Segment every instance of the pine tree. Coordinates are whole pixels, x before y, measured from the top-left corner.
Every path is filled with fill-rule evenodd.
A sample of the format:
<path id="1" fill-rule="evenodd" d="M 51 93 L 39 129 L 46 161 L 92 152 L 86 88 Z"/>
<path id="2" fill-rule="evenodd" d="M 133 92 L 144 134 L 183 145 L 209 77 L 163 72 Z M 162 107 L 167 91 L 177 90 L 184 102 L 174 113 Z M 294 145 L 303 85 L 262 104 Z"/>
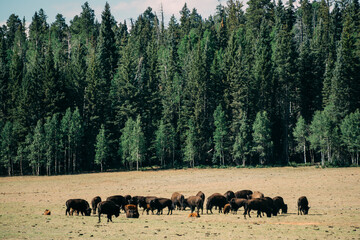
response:
<path id="1" fill-rule="evenodd" d="M 225 114 L 223 110 L 221 104 L 220 106 L 219 104 L 214 113 L 214 120 L 215 130 L 213 134 L 214 144 L 214 149 L 213 162 L 215 163 L 219 161 L 219 164 L 224 166 L 225 164 L 225 156 L 227 148 L 227 143 L 226 139 L 227 133 L 227 129 L 225 119 Z"/>
<path id="2" fill-rule="evenodd" d="M 341 123 L 340 127 L 341 131 L 341 139 L 346 149 L 347 149 L 351 156 L 351 163 L 358 166 L 359 162 L 360 140 L 360 114 L 359 110 L 357 110 L 353 113 L 351 113 L 345 117 Z"/>
<path id="3" fill-rule="evenodd" d="M 83 134 L 83 125 L 82 127 L 83 122 L 78 108 L 76 108 L 73 112 L 71 117 L 71 121 L 69 130 L 69 134 L 71 135 L 72 162 L 72 172 L 75 173 L 76 171 L 78 165 L 79 167 L 79 147 L 81 146 Z"/>
<path id="4" fill-rule="evenodd" d="M 260 164 L 262 165 L 268 162 L 270 162 L 271 158 L 271 153 L 273 145 L 273 143 L 271 140 L 271 132 L 270 123 L 266 111 L 261 111 L 263 112 L 258 112 L 252 128 L 253 132 L 252 135 L 254 144 L 253 149 L 253 151 L 257 152 L 259 154 Z"/>
<path id="5" fill-rule="evenodd" d="M 233 156 L 235 160 L 235 161 L 238 165 L 238 160 L 241 160 L 242 164 L 242 166 L 245 166 L 247 161 L 249 159 L 252 150 L 251 127 L 248 120 L 244 117 L 240 122 L 240 126 L 234 142 L 232 152 L 233 150 Z"/>
<path id="6" fill-rule="evenodd" d="M 36 127 L 35 127 L 31 145 L 30 146 L 30 153 L 29 158 L 31 166 L 33 169 L 33 174 L 38 176 L 41 174 L 41 170 L 44 165 L 45 161 L 45 136 L 43 124 L 43 122 L 40 118 L 37 123 Z"/>
<path id="7" fill-rule="evenodd" d="M 105 131 L 104 125 L 102 124 L 98 134 L 96 138 L 95 153 L 95 163 L 96 165 L 100 165 L 100 171 L 103 172 L 106 162 L 108 155 L 108 144 L 106 136 Z"/>
<path id="8" fill-rule="evenodd" d="M 191 120 L 189 120 L 188 127 L 189 127 L 186 131 L 186 137 L 184 151 L 183 156 L 184 156 L 183 160 L 184 162 L 188 162 L 190 165 L 190 167 L 194 167 L 195 165 L 195 155 L 197 151 L 195 143 L 195 128 Z"/>
<path id="9" fill-rule="evenodd" d="M 297 144 L 296 150 L 300 152 L 303 152 L 303 157 L 305 165 L 307 163 L 306 152 L 306 146 L 307 142 L 308 134 L 307 126 L 303 117 L 301 116 L 300 116 L 297 121 L 296 125 L 293 131 L 293 135 Z"/>
<path id="10" fill-rule="evenodd" d="M 15 145 L 13 131 L 13 124 L 10 122 L 6 122 L 6 123 L 1 132 L 0 139 L 0 152 L 1 160 L 0 162 L 2 166 L 6 168 L 9 176 L 12 176 L 14 173 L 15 150 Z"/>

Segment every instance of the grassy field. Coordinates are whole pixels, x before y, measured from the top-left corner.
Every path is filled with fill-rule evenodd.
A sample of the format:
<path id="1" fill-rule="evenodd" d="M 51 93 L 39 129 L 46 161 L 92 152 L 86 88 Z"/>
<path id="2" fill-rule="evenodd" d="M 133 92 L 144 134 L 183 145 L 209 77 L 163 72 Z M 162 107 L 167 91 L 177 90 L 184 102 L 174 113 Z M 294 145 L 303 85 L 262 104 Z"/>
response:
<path id="1" fill-rule="evenodd" d="M 63 176 L 37 177 L 0 177 L 0 239 L 241 239 L 360 239 L 360 168 L 323 169 L 311 167 L 291 168 L 280 168 L 248 169 L 199 169 L 133 172 L 101 173 Z M 140 219 L 127 219 L 122 212 L 118 218 L 113 218 L 113 223 L 107 223 L 104 215 L 100 225 L 96 216 L 87 217 L 79 216 L 65 216 L 65 201 L 70 198 L 84 198 L 90 202 L 93 197 L 99 195 L 103 199 L 111 195 L 151 195 L 170 198 L 172 193 L 176 191 L 183 193 L 185 197 L 196 194 L 200 190 L 208 196 L 215 192 L 224 193 L 228 190 L 238 191 L 243 189 L 259 190 L 269 197 L 282 196 L 289 207 L 288 214 L 267 218 L 257 218 L 255 211 L 251 218 L 243 219 L 242 208 L 237 215 L 228 215 L 220 214 L 216 211 L 211 215 L 204 214 L 198 219 L 188 218 L 189 211 L 174 211 L 173 215 L 140 215 Z M 297 198 L 306 194 L 311 208 L 308 215 L 297 215 Z M 52 216 L 41 215 L 45 209 L 51 209 Z"/>

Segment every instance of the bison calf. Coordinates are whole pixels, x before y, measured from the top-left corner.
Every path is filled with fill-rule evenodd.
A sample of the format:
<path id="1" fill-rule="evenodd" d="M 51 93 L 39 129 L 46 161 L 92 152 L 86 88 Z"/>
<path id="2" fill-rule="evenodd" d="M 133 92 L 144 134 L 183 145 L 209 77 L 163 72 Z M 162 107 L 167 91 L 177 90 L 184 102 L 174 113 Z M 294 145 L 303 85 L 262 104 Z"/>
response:
<path id="1" fill-rule="evenodd" d="M 301 216 L 302 214 L 307 215 L 310 208 L 308 205 L 309 204 L 307 199 L 306 196 L 301 196 L 298 200 L 298 216 L 300 211 Z"/>
<path id="2" fill-rule="evenodd" d="M 111 221 L 112 223 L 112 215 L 115 215 L 115 217 L 118 217 L 120 213 L 120 206 L 116 204 L 112 201 L 103 201 L 99 203 L 97 207 L 98 208 L 98 212 L 99 224 L 101 221 L 101 214 L 106 214 L 107 216 L 107 222 Z"/>

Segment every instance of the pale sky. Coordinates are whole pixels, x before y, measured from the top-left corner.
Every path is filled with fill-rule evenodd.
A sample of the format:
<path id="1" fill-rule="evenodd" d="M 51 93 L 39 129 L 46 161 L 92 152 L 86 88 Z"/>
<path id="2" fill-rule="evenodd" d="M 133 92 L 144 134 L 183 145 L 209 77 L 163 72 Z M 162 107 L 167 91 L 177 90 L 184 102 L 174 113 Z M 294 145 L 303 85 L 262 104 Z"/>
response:
<path id="1" fill-rule="evenodd" d="M 136 19 L 142 13 L 150 6 L 159 16 L 162 3 L 166 24 L 168 21 L 173 13 L 179 22 L 179 12 L 182 8 L 185 2 L 190 10 L 196 8 L 198 12 L 203 18 L 207 18 L 215 13 L 217 5 L 220 3 L 225 5 L 227 0 L 146 0 L 108 0 L 111 12 L 117 22 L 129 21 L 130 18 Z M 85 0 L 59 0 L 55 1 L 51 0 L 0 0 L 0 25 L 3 25 L 12 13 L 17 14 L 21 20 L 24 16 L 28 25 L 29 24 L 35 12 L 42 8 L 47 16 L 47 22 L 51 23 L 55 21 L 55 17 L 57 13 L 61 13 L 65 17 L 67 24 L 75 15 L 79 15 L 82 10 L 81 6 L 87 1 Z M 88 0 L 89 5 L 95 12 L 96 17 L 100 23 L 101 20 L 101 12 L 103 11 L 106 1 L 102 0 Z"/>

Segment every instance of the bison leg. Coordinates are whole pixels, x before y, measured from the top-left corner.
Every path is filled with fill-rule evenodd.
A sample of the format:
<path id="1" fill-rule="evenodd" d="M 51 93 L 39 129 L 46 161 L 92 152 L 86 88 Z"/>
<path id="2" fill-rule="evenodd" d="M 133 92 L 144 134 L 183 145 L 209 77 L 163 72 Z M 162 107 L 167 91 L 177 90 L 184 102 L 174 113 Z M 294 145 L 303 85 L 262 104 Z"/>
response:
<path id="1" fill-rule="evenodd" d="M 113 215 L 109 214 L 107 216 L 108 220 L 106 221 L 109 222 L 109 219 L 112 223 L 112 216 Z"/>

